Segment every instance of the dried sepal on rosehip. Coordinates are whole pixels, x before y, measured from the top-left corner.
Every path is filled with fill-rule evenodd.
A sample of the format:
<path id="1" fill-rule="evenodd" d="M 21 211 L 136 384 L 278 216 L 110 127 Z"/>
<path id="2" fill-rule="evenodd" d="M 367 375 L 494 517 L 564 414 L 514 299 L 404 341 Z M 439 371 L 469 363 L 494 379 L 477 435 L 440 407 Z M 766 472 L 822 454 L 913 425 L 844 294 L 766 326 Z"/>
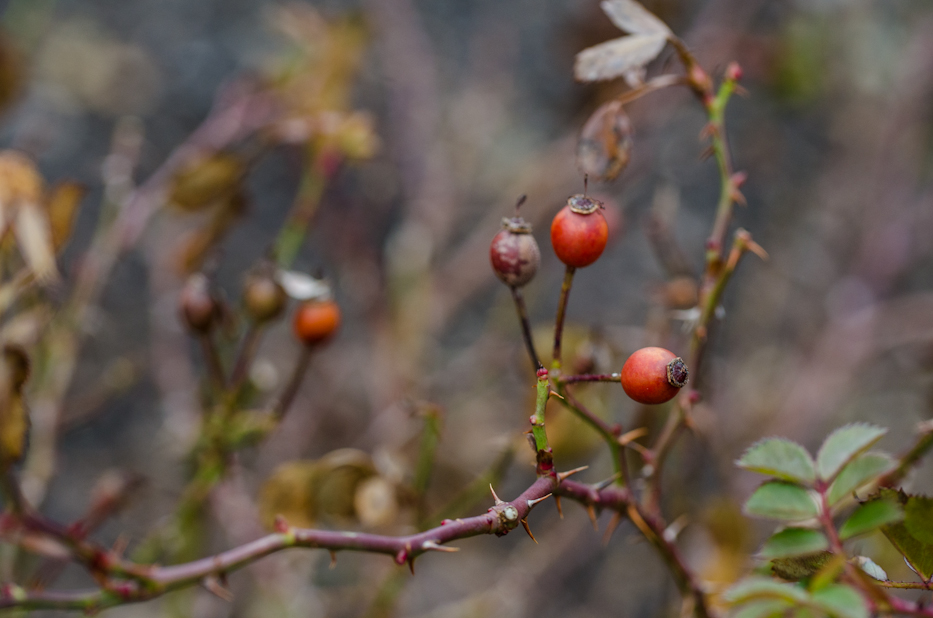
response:
<path id="1" fill-rule="evenodd" d="M 634 352 L 628 359 L 622 368 L 620 381 L 626 394 L 636 402 L 644 404 L 661 404 L 673 399 L 688 380 L 688 369 L 682 359 L 666 349 L 655 347 L 647 347 Z"/>
<path id="2" fill-rule="evenodd" d="M 296 337 L 303 343 L 310 346 L 325 341 L 334 335 L 340 326 L 341 314 L 339 307 L 333 300 L 327 299 L 325 300 L 311 300 L 303 302 L 296 311 L 293 324 L 293 329 Z"/>
<path id="3" fill-rule="evenodd" d="M 608 240 L 609 226 L 602 212 L 603 204 L 598 200 L 582 195 L 575 195 L 568 199 L 567 203 L 553 219 L 551 227 L 551 239 L 554 250 L 560 260 L 569 267 L 580 268 L 594 263 L 604 251 Z"/>
<path id="4" fill-rule="evenodd" d="M 498 278 L 511 287 L 518 288 L 527 284 L 536 274 L 540 261 L 540 251 L 532 233 L 532 226 L 517 214 L 512 218 L 502 218 L 502 229 L 493 238 L 490 248 L 490 260 L 493 269 Z M 516 205 L 516 211 L 524 202 L 526 196 L 521 196 Z"/>

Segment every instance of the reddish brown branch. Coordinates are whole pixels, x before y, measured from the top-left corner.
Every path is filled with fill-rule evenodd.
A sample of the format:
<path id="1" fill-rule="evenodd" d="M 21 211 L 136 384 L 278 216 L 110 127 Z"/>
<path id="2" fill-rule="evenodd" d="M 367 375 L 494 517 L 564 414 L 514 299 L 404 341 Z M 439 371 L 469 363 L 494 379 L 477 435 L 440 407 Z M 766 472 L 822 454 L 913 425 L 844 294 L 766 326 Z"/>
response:
<path id="1" fill-rule="evenodd" d="M 485 534 L 505 535 L 526 518 L 536 503 L 550 495 L 557 485 L 556 478 L 545 476 L 538 479 L 515 500 L 494 505 L 485 514 L 464 519 L 444 520 L 439 527 L 416 534 L 398 537 L 363 533 L 291 528 L 285 525 L 280 531 L 214 556 L 183 564 L 165 567 L 140 565 L 123 561 L 111 555 L 94 556 L 94 560 L 87 560 L 97 550 L 93 546 L 67 538 L 67 533 L 40 518 L 30 522 L 29 526 L 39 528 L 62 541 L 67 541 L 75 559 L 92 567 L 95 572 L 105 576 L 104 587 L 99 590 L 51 592 L 27 591 L 15 585 L 5 585 L 0 593 L 0 609 L 9 608 L 35 609 L 50 608 L 68 610 L 94 611 L 108 607 L 151 599 L 170 591 L 194 585 L 208 577 L 223 575 L 273 553 L 295 547 L 327 549 L 331 551 L 360 551 L 390 555 L 398 564 L 412 564 L 417 557 L 429 551 L 452 551 L 443 544 L 460 539 Z"/>

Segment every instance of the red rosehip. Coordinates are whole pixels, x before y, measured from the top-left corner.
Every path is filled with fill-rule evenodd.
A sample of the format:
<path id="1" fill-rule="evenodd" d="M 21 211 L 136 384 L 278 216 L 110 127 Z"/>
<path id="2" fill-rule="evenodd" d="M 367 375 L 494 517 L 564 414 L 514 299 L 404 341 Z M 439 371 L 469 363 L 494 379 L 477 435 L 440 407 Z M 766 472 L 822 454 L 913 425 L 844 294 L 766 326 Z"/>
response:
<path id="1" fill-rule="evenodd" d="M 647 347 L 634 352 L 625 363 L 621 372 L 621 383 L 626 394 L 635 401 L 644 404 L 659 404 L 671 400 L 687 382 L 688 370 L 682 359 L 665 349 L 657 347 Z"/>
<path id="2" fill-rule="evenodd" d="M 608 238 L 608 225 L 601 211 L 602 203 L 597 200 L 581 195 L 576 195 L 568 199 L 567 205 L 554 217 L 551 227 L 551 239 L 555 252 L 560 260 L 569 267 L 578 268 L 588 266 L 597 260 L 605 248 Z"/>
<path id="3" fill-rule="evenodd" d="M 521 217 L 504 218 L 502 224 L 503 229 L 498 232 L 493 239 L 490 248 L 490 258 L 493 269 L 498 278 L 511 287 L 516 288 L 524 286 L 533 278 L 537 271 L 540 261 L 540 252 L 537 244 L 531 233 L 531 226 Z"/>
<path id="4" fill-rule="evenodd" d="M 339 306 L 333 300 L 316 301 L 307 301 L 301 304 L 295 314 L 293 325 L 295 336 L 306 345 L 312 345 L 324 341 L 333 335 L 340 325 L 341 317 Z"/>

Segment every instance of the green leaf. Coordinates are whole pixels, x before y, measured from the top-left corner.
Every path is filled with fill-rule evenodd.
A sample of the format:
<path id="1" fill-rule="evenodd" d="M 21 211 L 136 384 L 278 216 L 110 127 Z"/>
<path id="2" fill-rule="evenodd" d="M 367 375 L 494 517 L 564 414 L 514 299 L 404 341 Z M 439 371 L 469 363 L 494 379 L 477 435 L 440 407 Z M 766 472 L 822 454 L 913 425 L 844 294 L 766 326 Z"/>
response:
<path id="1" fill-rule="evenodd" d="M 872 531 L 882 526 L 904 520 L 904 512 L 898 504 L 889 500 L 882 498 L 866 502 L 860 505 L 842 526 L 839 531 L 839 537 L 843 540 Z"/>
<path id="2" fill-rule="evenodd" d="M 746 514 L 757 517 L 787 521 L 797 521 L 809 519 L 818 516 L 818 509 L 816 501 L 808 490 L 798 485 L 779 481 L 770 481 L 760 486 L 747 501 L 744 508 Z"/>
<path id="3" fill-rule="evenodd" d="M 903 522 L 884 525 L 881 529 L 887 538 L 904 557 L 913 570 L 925 581 L 929 581 L 933 576 L 933 545 L 920 541 L 911 534 Z M 896 501 L 903 506 L 908 503 L 909 498 L 904 492 L 890 489 L 883 489 L 878 493 L 881 497 Z"/>
<path id="4" fill-rule="evenodd" d="M 805 528 L 787 528 L 771 536 L 764 545 L 760 553 L 763 558 L 770 559 L 786 558 L 811 554 L 826 550 L 830 544 L 823 533 L 819 531 Z"/>
<path id="5" fill-rule="evenodd" d="M 769 578 L 753 577 L 743 579 L 731 587 L 724 593 L 723 597 L 728 603 L 736 604 L 765 599 L 782 600 L 792 603 L 799 603 L 806 602 L 808 595 L 803 589 L 794 584 L 781 583 Z"/>
<path id="6" fill-rule="evenodd" d="M 851 493 L 887 473 L 896 467 L 897 463 L 886 453 L 863 453 L 844 466 L 830 487 L 827 497 L 830 505 L 834 505 Z"/>
<path id="7" fill-rule="evenodd" d="M 745 604 L 737 611 L 732 614 L 732 618 L 776 618 L 784 615 L 787 610 L 791 606 L 786 600 L 768 599 L 749 602 Z"/>
<path id="8" fill-rule="evenodd" d="M 855 556 L 851 561 L 871 577 L 880 581 L 887 581 L 888 577 L 886 573 L 882 568 L 869 558 L 864 556 Z"/>
<path id="9" fill-rule="evenodd" d="M 835 618 L 869 618 L 868 608 L 862 596 L 851 587 L 839 584 L 828 586 L 811 594 L 812 604 Z"/>
<path id="10" fill-rule="evenodd" d="M 827 481 L 832 480 L 839 470 L 855 457 L 869 448 L 874 444 L 886 433 L 887 429 L 863 423 L 857 423 L 844 426 L 834 431 L 824 442 L 817 456 L 817 470 L 820 477 Z"/>
<path id="11" fill-rule="evenodd" d="M 933 498 L 922 496 L 910 496 L 904 509 L 906 516 L 904 521 L 904 525 L 913 537 L 919 541 L 926 544 L 933 544 Z"/>
<path id="12" fill-rule="evenodd" d="M 769 438 L 758 442 L 750 447 L 736 463 L 739 467 L 756 472 L 807 485 L 813 484 L 816 476 L 815 465 L 811 456 L 802 446 L 794 442 L 780 438 Z"/>

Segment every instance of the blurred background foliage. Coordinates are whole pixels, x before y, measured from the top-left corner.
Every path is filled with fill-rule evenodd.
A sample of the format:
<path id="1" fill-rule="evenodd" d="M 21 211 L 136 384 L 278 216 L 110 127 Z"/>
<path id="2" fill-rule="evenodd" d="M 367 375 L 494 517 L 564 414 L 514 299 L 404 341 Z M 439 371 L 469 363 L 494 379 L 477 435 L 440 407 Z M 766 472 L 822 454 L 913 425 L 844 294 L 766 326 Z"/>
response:
<path id="1" fill-rule="evenodd" d="M 434 2 L 407 0 L 338 0 L 290 4 L 242 0 L 12 0 L 0 3 L 4 34 L 0 42 L 0 145 L 31 154 L 45 178 L 76 180 L 88 188 L 62 261 L 62 296 L 114 194 L 149 175 L 206 117 L 219 90 L 244 75 L 261 81 L 287 110 L 264 139 L 285 146 L 267 151 L 248 141 L 236 154 L 250 169 L 228 193 L 185 193 L 175 185 L 175 205 L 156 213 L 139 242 L 118 261 L 99 303 L 79 324 L 85 339 L 61 411 L 57 459 L 42 509 L 63 522 L 80 517 L 102 472 L 129 471 L 146 479 L 122 512 L 100 529 L 100 539 L 138 541 L 175 507 L 198 426 L 199 359 L 177 320 L 176 303 L 185 270 L 209 263 L 229 298 L 238 299 L 242 274 L 267 252 L 296 200 L 307 198 L 311 232 L 295 258 L 296 268 L 330 277 L 346 318 L 340 336 L 312 360 L 307 381 L 283 426 L 262 445 L 241 455 L 229 479 L 212 492 L 209 549 L 227 548 L 259 535 L 271 507 L 300 510 L 310 523 L 403 533 L 517 448 L 497 493 L 511 496 L 531 479 L 530 452 L 520 441 L 534 393 L 511 300 L 488 267 L 487 244 L 519 194 L 530 196 L 522 211 L 546 249 L 548 219 L 583 182 L 574 162 L 576 134 L 595 107 L 625 88 L 620 82 L 581 86 L 571 79 L 574 53 L 619 34 L 591 0 Z M 765 435 L 787 435 L 813 450 L 833 426 L 859 419 L 892 428 L 881 446 L 895 452 L 907 445 L 917 423 L 931 417 L 933 361 L 933 5 L 925 1 L 645 0 L 713 73 L 738 60 L 749 96 L 732 101 L 726 117 L 737 168 L 750 175 L 736 219 L 771 255 L 770 263 L 745 262 L 725 296 L 725 320 L 713 329 L 710 353 L 698 376 L 705 394 L 693 434 L 674 454 L 665 483 L 669 518 L 689 513 L 681 539 L 702 579 L 726 584 L 743 574 L 766 529 L 748 522 L 737 507 L 759 480 L 732 465 L 747 444 Z M 190 615 L 618 616 L 670 615 L 678 610 L 676 589 L 653 552 L 624 524 L 605 547 L 581 509 L 567 504 L 563 522 L 551 509 L 537 509 L 531 523 L 541 546 L 520 535 L 463 542 L 460 555 L 423 557 L 413 579 L 385 558 L 342 553 L 333 571 L 324 552 L 294 551 L 265 560 L 231 577 L 232 605 L 202 592 L 190 596 Z M 644 344 L 685 345 L 674 310 L 683 308 L 683 281 L 667 280 L 644 233 L 648 224 L 669 228 L 697 273 L 719 186 L 712 163 L 700 160 L 703 113 L 686 90 L 665 89 L 628 106 L 635 132 L 632 162 L 618 181 L 591 189 L 609 205 L 615 235 L 602 259 L 576 277 L 567 348 L 581 369 L 616 372 L 628 353 Z M 557 463 L 563 469 L 588 462 L 589 481 L 608 476 L 609 464 L 598 443 L 561 410 L 552 423 Z M 437 458 L 422 506 L 389 490 L 415 474 L 426 401 L 442 410 Z M 268 333 L 251 378 L 261 392 L 281 384 L 298 350 L 285 324 Z M 579 389 L 593 409 L 628 429 L 656 425 L 657 411 L 640 409 L 611 384 Z M 537 278 L 525 291 L 533 321 L 548 333 L 563 270 L 548 249 Z M 157 616 L 177 606 L 170 599 L 111 610 L 113 616 Z M 315 486 L 315 496 L 276 496 L 269 475 Z M 114 151 L 138 149 L 137 169 L 118 173 Z M 874 556 L 893 578 L 908 577 L 897 554 Z M 314 482 L 324 470 L 339 470 L 351 491 Z M 933 491 L 927 464 L 907 485 L 915 491 Z M 83 574 L 67 570 L 59 584 L 81 585 Z M 649 72 L 673 65 L 667 49 Z M 473 500 L 459 515 L 486 508 Z M 861 554 L 882 546 L 868 538 Z"/>

